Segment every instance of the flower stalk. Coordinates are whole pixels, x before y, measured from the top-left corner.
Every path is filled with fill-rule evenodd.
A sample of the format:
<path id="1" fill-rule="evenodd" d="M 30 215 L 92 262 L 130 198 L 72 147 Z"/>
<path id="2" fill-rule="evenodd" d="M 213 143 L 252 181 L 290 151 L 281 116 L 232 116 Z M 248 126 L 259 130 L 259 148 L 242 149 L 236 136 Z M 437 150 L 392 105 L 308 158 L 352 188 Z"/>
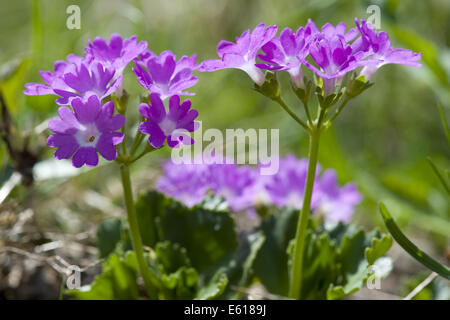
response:
<path id="1" fill-rule="evenodd" d="M 133 246 L 135 251 L 140 272 L 143 278 L 147 294 L 150 299 L 157 299 L 157 296 L 154 284 L 154 281 L 152 281 L 152 275 L 146 261 L 145 260 L 144 256 L 142 243 L 139 231 L 138 222 L 134 203 L 133 199 L 131 183 L 130 176 L 129 165 L 125 164 L 121 164 L 120 169 L 124 193 L 124 197 L 127 211 L 130 233 Z"/>
<path id="2" fill-rule="evenodd" d="M 299 299 L 301 296 L 304 250 L 305 244 L 306 232 L 310 210 L 315 178 L 318 159 L 318 154 L 321 129 L 317 127 L 310 129 L 309 159 L 308 166 L 307 178 L 305 186 L 304 197 L 299 219 L 298 221 L 294 247 L 294 252 L 291 272 L 289 297 L 295 299 Z"/>

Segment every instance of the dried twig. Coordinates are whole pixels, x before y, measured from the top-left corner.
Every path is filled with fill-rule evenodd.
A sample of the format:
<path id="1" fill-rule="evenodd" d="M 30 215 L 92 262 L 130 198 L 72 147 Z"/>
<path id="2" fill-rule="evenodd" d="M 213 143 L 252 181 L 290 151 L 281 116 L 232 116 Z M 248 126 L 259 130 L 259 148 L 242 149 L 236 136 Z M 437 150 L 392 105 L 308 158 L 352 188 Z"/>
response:
<path id="1" fill-rule="evenodd" d="M 410 300 L 413 298 L 421 291 L 427 286 L 436 278 L 438 274 L 434 272 L 433 272 L 423 281 L 414 289 L 402 300 Z"/>
<path id="2" fill-rule="evenodd" d="M 44 263 L 46 263 L 50 266 L 56 271 L 64 275 L 70 275 L 73 271 L 73 265 L 68 262 L 60 256 L 56 255 L 47 257 L 48 256 L 42 256 L 38 254 L 32 253 L 16 247 L 7 246 L 0 249 L 0 253 L 13 253 L 19 255 L 24 256 L 30 259 Z M 93 267 L 99 264 L 105 260 L 103 259 L 99 259 L 81 268 L 76 269 L 80 272 L 84 272 Z"/>

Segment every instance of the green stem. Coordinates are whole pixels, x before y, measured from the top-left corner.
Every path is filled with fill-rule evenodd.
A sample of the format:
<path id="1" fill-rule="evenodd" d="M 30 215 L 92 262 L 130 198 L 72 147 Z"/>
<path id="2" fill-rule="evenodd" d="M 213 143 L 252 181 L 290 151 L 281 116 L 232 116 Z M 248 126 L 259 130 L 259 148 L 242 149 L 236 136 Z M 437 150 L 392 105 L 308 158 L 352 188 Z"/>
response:
<path id="1" fill-rule="evenodd" d="M 305 123 L 293 112 L 290 109 L 283 100 L 282 100 L 280 96 L 279 98 L 275 100 L 278 104 L 279 103 L 282 108 L 298 123 L 307 131 L 309 132 L 310 130 L 306 123 Z"/>
<path id="2" fill-rule="evenodd" d="M 138 130 L 135 137 L 134 141 L 129 153 L 130 157 L 133 157 L 135 153 L 141 144 L 145 137 L 138 129 Z"/>
<path id="3" fill-rule="evenodd" d="M 330 126 L 334 120 L 340 113 L 351 98 L 349 96 L 345 95 L 344 99 L 341 104 L 337 109 L 335 113 L 327 122 Z"/>
<path id="4" fill-rule="evenodd" d="M 289 298 L 298 299 L 301 297 L 303 262 L 304 249 L 305 245 L 306 232 L 310 210 L 311 201 L 314 185 L 318 156 L 319 143 L 321 130 L 318 128 L 312 128 L 311 130 L 309 150 L 309 158 L 307 178 L 305 188 L 303 203 L 298 222 L 294 247 L 294 253 L 291 274 L 291 282 L 289 294 Z"/>
<path id="5" fill-rule="evenodd" d="M 128 217 L 128 219 L 133 247 L 135 251 L 141 275 L 142 275 L 147 293 L 150 299 L 157 299 L 157 296 L 155 288 L 152 284 L 152 275 L 148 266 L 145 260 L 143 252 L 143 248 L 139 230 L 136 212 L 133 199 L 131 183 L 130 176 L 129 166 L 123 163 L 120 167 L 121 174 L 125 200 Z"/>
<path id="6" fill-rule="evenodd" d="M 307 101 L 303 102 L 303 103 L 305 111 L 308 121 L 309 124 L 312 124 L 312 120 L 309 110 L 309 106 Z"/>

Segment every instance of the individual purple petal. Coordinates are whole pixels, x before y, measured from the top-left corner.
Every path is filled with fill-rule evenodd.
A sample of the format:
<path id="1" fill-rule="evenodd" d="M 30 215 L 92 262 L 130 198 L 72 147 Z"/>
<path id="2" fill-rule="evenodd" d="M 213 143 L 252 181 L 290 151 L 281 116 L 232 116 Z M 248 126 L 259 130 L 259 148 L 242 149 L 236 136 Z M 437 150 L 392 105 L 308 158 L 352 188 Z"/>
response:
<path id="1" fill-rule="evenodd" d="M 49 147 L 58 148 L 58 150 L 56 150 L 54 155 L 56 159 L 60 160 L 61 159 L 69 159 L 75 152 L 79 147 L 77 141 L 72 135 L 54 134 L 49 136 L 47 140 L 47 144 Z"/>
<path id="2" fill-rule="evenodd" d="M 29 83 L 25 85 L 26 91 L 25 89 L 24 94 L 29 95 L 44 95 L 53 94 L 54 92 L 52 88 L 46 85 L 38 83 Z"/>
<path id="3" fill-rule="evenodd" d="M 85 104 L 81 98 L 75 98 L 72 102 L 72 106 L 79 122 L 82 124 L 92 123 L 96 119 L 100 112 L 101 104 L 97 96 L 93 95 L 88 98 Z"/>
<path id="4" fill-rule="evenodd" d="M 149 143 L 152 147 L 156 148 L 160 148 L 163 144 L 166 138 L 165 134 L 164 133 L 161 129 L 156 123 L 148 121 L 141 123 L 139 129 L 143 134 L 147 134 L 150 135 L 149 139 Z"/>
<path id="5" fill-rule="evenodd" d="M 110 133 L 103 133 L 100 137 L 97 143 L 96 147 L 98 151 L 102 156 L 104 158 L 109 161 L 114 161 L 117 157 L 117 151 L 113 143 L 113 135 Z"/>

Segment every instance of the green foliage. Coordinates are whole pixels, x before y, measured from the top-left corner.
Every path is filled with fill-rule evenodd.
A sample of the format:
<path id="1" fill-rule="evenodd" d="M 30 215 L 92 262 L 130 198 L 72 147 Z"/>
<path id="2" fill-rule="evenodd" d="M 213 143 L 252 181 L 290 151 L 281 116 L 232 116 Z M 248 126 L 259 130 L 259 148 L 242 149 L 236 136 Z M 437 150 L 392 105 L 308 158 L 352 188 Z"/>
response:
<path id="1" fill-rule="evenodd" d="M 152 247 L 158 242 L 167 240 L 179 244 L 186 249 L 193 266 L 200 271 L 202 271 L 219 262 L 228 253 L 235 251 L 238 245 L 237 236 L 235 231 L 233 218 L 228 213 L 205 209 L 199 206 L 188 208 L 182 204 L 165 197 L 157 192 L 151 192 L 140 196 L 136 203 L 136 207 L 140 229 L 144 245 Z"/>
<path id="2" fill-rule="evenodd" d="M 351 225 L 337 224 L 332 228 L 325 229 L 316 221 L 310 221 L 308 228 L 304 255 L 305 267 L 303 278 L 303 287 L 301 295 L 301 299 L 340 299 L 356 291 L 362 287 L 370 274 L 368 267 L 388 251 L 392 243 L 392 239 L 387 235 L 382 235 L 378 232 L 367 233 Z M 256 275 L 264 285 L 271 293 L 286 296 L 288 292 L 290 263 L 293 244 L 291 240 L 294 238 L 298 212 L 289 209 L 285 209 L 265 220 L 260 228 L 266 239 L 255 261 L 255 269 Z"/>
<path id="3" fill-rule="evenodd" d="M 136 266 L 130 265 L 129 261 L 133 261 L 134 252 L 128 252 L 126 258 L 121 257 L 117 254 L 113 254 L 109 256 L 108 260 L 104 262 L 102 266 L 103 268 L 102 274 L 98 275 L 92 284 L 85 286 L 78 290 L 71 290 L 67 291 L 67 294 L 79 300 L 101 300 L 124 299 L 137 299 L 139 296 L 138 286 L 136 280 Z"/>
<path id="4" fill-rule="evenodd" d="M 226 275 L 224 273 L 218 272 L 211 279 L 208 283 L 199 290 L 196 297 L 194 298 L 197 300 L 211 300 L 220 297 L 223 292 L 224 292 L 226 287 L 228 283 L 228 279 Z"/>
<path id="5" fill-rule="evenodd" d="M 272 215 L 262 222 L 260 229 L 262 233 L 265 237 L 265 241 L 260 250 L 256 258 L 254 269 L 256 275 L 266 288 L 272 293 L 286 296 L 289 290 L 288 261 L 288 257 L 286 251 L 290 241 L 294 238 L 297 219 L 297 211 L 290 209 L 283 209 L 275 215 Z"/>
<path id="6" fill-rule="evenodd" d="M 101 223 L 97 230 L 97 246 L 99 253 L 100 258 L 104 258 L 113 252 L 119 242 L 121 238 L 123 223 L 122 219 L 116 218 L 108 219 Z"/>
<path id="7" fill-rule="evenodd" d="M 160 299 L 198 299 L 237 298 L 241 295 L 235 287 L 245 287 L 253 279 L 252 266 L 258 251 L 265 240 L 261 233 L 245 234 L 239 242 L 235 230 L 234 221 L 229 212 L 212 210 L 212 208 L 223 207 L 222 202 L 212 198 L 193 208 L 189 208 L 156 192 L 150 192 L 138 198 L 136 205 L 142 236 L 145 245 L 152 248 L 147 255 L 148 267 L 157 280 L 157 291 Z M 138 265 L 134 252 L 126 249 L 131 249 L 125 222 L 120 219 L 110 219 L 103 222 L 98 229 L 97 234 L 100 257 L 109 257 L 103 266 L 103 271 L 91 285 L 78 290 L 69 291 L 69 294 L 78 299 L 136 299 L 139 295 L 134 292 L 115 289 L 121 285 L 124 278 L 133 283 L 133 289 L 137 284 Z M 211 209 L 204 209 L 203 205 Z"/>

